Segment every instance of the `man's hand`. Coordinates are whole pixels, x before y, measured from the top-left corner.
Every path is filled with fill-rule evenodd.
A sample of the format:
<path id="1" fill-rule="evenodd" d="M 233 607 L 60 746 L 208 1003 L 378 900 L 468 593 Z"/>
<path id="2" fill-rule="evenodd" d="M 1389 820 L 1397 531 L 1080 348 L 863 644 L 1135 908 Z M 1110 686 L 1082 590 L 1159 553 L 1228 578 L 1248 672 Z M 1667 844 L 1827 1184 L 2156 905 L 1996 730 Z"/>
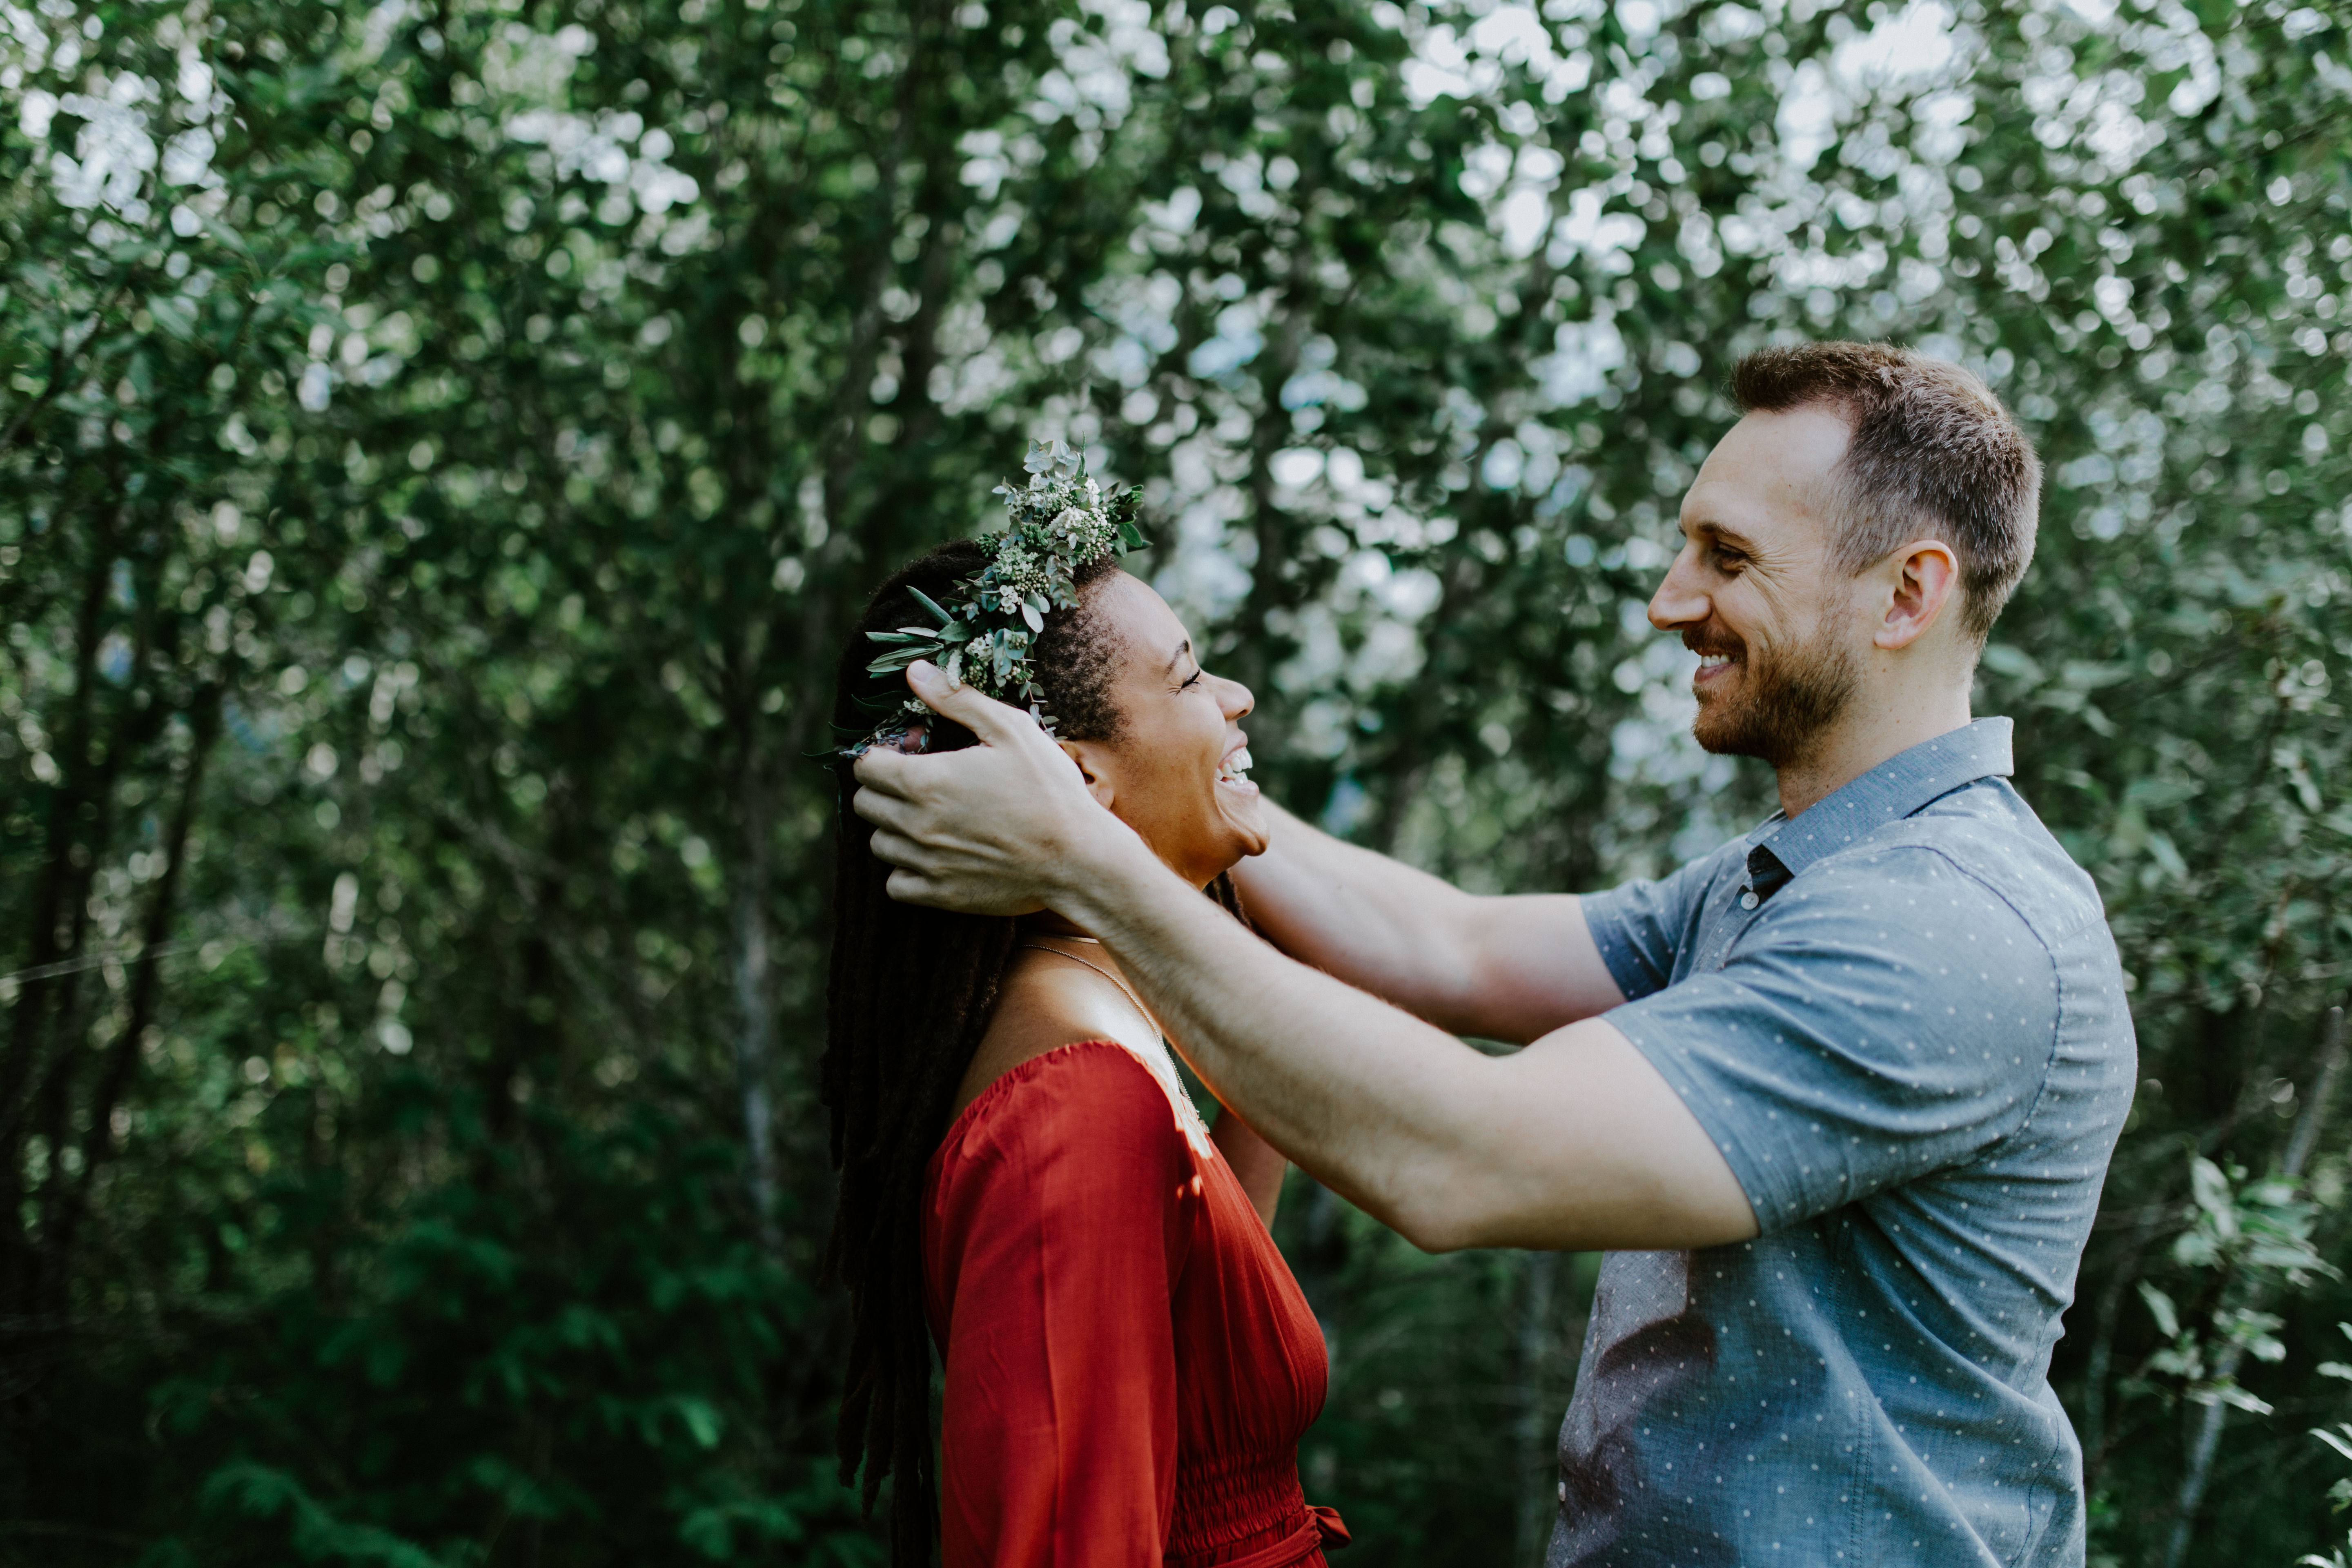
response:
<path id="1" fill-rule="evenodd" d="M 1128 827 L 1095 801 L 1076 766 L 1027 713 L 988 698 L 920 660 L 908 668 L 909 686 L 933 710 L 971 730 L 983 744 L 952 753 L 912 756 L 877 748 L 857 760 L 855 811 L 875 826 L 873 853 L 893 868 L 887 889 L 895 900 L 969 913 L 1013 915 L 1046 908 L 1071 882 L 1124 854 L 1149 853 Z"/>

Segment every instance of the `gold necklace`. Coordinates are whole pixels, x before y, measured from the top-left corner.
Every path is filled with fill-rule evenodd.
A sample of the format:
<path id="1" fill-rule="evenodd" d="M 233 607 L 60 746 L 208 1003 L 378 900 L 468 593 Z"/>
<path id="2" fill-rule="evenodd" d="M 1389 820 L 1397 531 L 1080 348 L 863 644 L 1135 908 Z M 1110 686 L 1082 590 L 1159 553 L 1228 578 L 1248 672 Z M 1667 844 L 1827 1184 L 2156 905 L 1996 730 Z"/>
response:
<path id="1" fill-rule="evenodd" d="M 1037 951 L 1062 957 L 1088 968 L 1108 979 L 1132 1004 L 1151 1030 L 1157 1042 L 1165 1048 L 1165 1037 L 1150 1012 L 1120 976 L 1076 954 L 1035 942 L 1022 943 L 1023 950 Z M 1072 940 L 1090 941 L 1098 942 L 1098 939 L 1076 938 Z"/>

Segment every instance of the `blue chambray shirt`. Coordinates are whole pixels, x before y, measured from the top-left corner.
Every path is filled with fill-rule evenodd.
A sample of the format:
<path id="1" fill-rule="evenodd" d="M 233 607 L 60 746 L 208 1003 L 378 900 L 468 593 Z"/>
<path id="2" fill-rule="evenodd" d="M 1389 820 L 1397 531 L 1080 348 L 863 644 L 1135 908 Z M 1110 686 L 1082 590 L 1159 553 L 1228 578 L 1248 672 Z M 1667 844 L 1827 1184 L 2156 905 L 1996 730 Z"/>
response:
<path id="1" fill-rule="evenodd" d="M 2113 1148 L 2133 1094 L 2137 1052 L 2120 967 L 2096 890 L 2011 786 L 2011 722 L 1988 718 L 1899 754 L 1792 819 L 1781 816 L 1657 882 L 1635 882 L 1584 901 L 1589 926 L 1629 1003 L 1606 1015 L 1681 1095 L 1728 1162 L 1760 1221 L 1756 1241 L 1690 1252 L 1612 1253 L 1604 1259 L 1573 1400 L 1560 1434 L 1559 1512 L 1549 1564 L 2081 1564 L 2086 1552 L 2080 1447 L 2046 1377 Z"/>

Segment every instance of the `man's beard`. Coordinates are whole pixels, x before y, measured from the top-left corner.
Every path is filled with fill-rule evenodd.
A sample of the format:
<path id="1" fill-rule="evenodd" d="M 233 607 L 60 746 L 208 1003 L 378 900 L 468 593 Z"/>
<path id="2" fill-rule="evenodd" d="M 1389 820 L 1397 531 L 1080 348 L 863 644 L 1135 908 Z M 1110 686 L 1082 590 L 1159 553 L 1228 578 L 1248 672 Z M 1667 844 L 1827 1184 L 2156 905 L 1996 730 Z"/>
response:
<path id="1" fill-rule="evenodd" d="M 1701 654 L 1728 654 L 1735 660 L 1733 690 L 1703 699 L 1692 732 L 1704 749 L 1713 753 L 1752 756 L 1780 769 L 1805 758 L 1823 732 L 1841 716 L 1853 697 L 1857 682 L 1852 653 L 1832 636 L 1818 634 L 1809 642 L 1780 651 L 1759 654 L 1721 628 L 1712 626 L 1685 635 L 1685 646 Z"/>

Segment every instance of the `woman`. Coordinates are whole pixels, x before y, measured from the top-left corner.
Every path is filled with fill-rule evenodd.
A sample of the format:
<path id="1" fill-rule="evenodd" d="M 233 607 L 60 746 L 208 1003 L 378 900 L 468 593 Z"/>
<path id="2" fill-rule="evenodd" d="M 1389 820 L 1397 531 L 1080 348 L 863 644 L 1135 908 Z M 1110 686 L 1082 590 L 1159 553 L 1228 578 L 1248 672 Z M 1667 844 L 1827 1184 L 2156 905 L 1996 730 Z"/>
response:
<path id="1" fill-rule="evenodd" d="M 840 1428 L 845 1476 L 862 1462 L 868 1506 L 890 1474 L 894 1561 L 928 1563 L 934 1514 L 927 1332 L 946 1365 L 936 1514 L 947 1568 L 987 1563 L 1266 1568 L 1321 1563 L 1324 1541 L 1346 1540 L 1335 1516 L 1303 1501 L 1295 1447 L 1326 1394 L 1326 1355 L 1318 1327 L 1267 1232 L 1285 1163 L 1230 1111 L 1210 1133 L 1184 1092 L 1156 1023 L 1097 943 L 1050 914 L 1011 920 L 947 914 L 892 902 L 866 825 L 841 811 L 825 1089 L 842 1184 L 830 1257 L 853 1292 L 853 1340 Z M 1266 843 L 1239 721 L 1252 708 L 1247 689 L 1205 673 L 1171 608 L 1105 552 L 1073 561 L 1008 688 L 1029 695 L 1099 799 L 1182 874 L 1236 909 L 1225 869 Z M 931 616 L 970 637 L 977 582 L 990 556 L 969 541 L 943 547 L 902 570 L 875 595 L 840 667 L 835 723 L 853 731 L 903 692 L 891 656 L 867 667 L 874 642 L 907 641 Z M 937 722 L 907 742 L 938 750 L 971 742 L 970 733 Z"/>

